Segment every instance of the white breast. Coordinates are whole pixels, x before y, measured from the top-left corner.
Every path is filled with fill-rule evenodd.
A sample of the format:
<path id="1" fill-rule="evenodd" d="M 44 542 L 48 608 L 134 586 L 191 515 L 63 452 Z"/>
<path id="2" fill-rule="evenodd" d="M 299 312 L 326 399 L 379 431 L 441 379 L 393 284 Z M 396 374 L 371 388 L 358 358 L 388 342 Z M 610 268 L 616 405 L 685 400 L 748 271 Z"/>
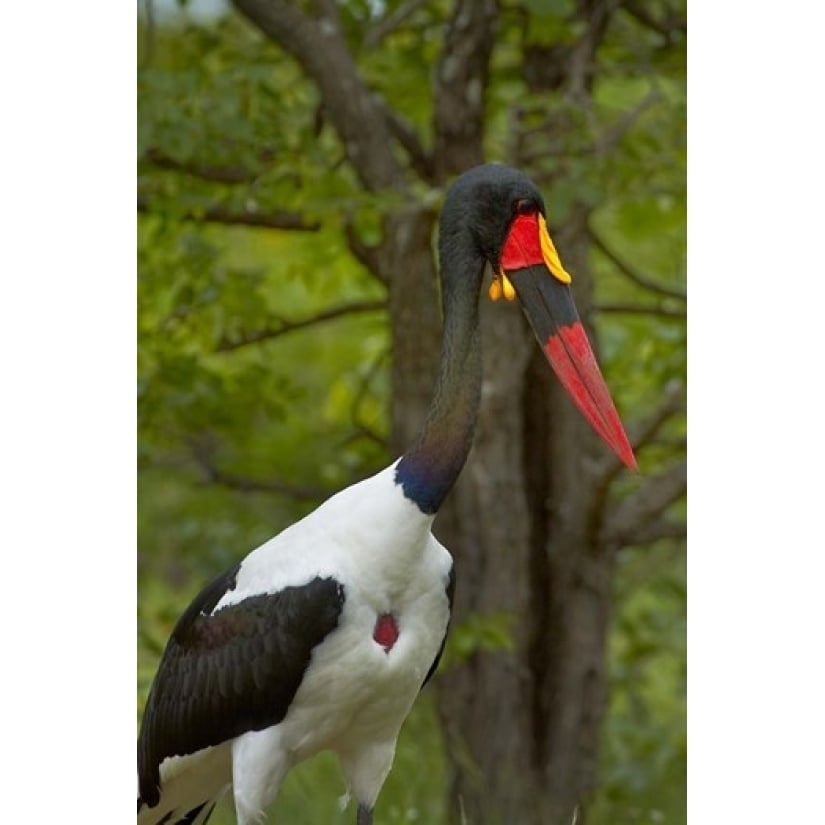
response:
<path id="1" fill-rule="evenodd" d="M 426 550 L 422 553 L 418 569 L 412 569 L 408 589 L 400 591 L 387 587 L 367 587 L 368 581 L 344 582 L 346 601 L 339 626 L 313 653 L 311 663 L 284 722 L 284 735 L 300 759 L 321 748 L 339 749 L 338 744 L 345 741 L 350 748 L 356 740 L 394 739 L 437 655 L 446 633 L 449 615 L 446 587 L 451 561 L 448 552 L 430 536 Z M 380 613 L 392 613 L 398 627 L 398 639 L 387 652 L 372 636 Z M 296 739 L 289 738 L 292 730 L 296 731 Z"/>
<path id="2" fill-rule="evenodd" d="M 216 609 L 259 595 L 307 583 L 316 577 L 332 577 L 344 586 L 345 601 L 338 627 L 315 649 L 300 687 L 280 727 L 279 738 L 298 760 L 341 742 L 387 734 L 394 737 L 412 705 L 444 639 L 450 615 L 446 590 L 452 557 L 430 532 L 433 516 L 422 513 L 394 481 L 395 465 L 337 494 L 312 513 L 251 553 L 240 566 L 235 588 L 224 595 Z M 393 614 L 400 633 L 389 653 L 372 638 L 377 619 L 383 613 Z"/>

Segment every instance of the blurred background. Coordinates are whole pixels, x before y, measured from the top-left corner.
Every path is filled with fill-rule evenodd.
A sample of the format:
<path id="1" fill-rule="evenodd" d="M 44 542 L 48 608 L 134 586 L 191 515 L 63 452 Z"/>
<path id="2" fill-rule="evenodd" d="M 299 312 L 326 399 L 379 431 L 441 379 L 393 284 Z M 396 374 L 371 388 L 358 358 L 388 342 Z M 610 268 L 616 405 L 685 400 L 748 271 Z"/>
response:
<path id="1" fill-rule="evenodd" d="M 457 558 L 456 613 L 443 665 L 403 728 L 394 768 L 377 803 L 376 823 L 552 823 L 681 823 L 686 821 L 685 647 L 686 93 L 686 6 L 679 0 L 453 0 L 178 3 L 145 0 L 138 5 L 138 722 L 165 642 L 179 614 L 207 580 L 347 484 L 389 464 L 412 438 L 428 405 L 439 348 L 440 317 L 433 254 L 434 228 L 445 188 L 454 176 L 480 161 L 505 161 L 530 174 L 546 196 L 549 228 L 574 283 L 578 308 L 593 337 L 606 378 L 637 450 L 640 473 L 621 472 L 573 411 L 528 338 L 518 308 L 482 301 L 485 389 L 476 442 L 463 477 L 437 522 L 436 533 Z M 291 772 L 271 814 L 274 823 L 351 823 L 355 811 L 340 809 L 345 787 L 335 760 L 325 754 Z M 229 805 L 212 819 L 218 825 L 235 821 Z"/>

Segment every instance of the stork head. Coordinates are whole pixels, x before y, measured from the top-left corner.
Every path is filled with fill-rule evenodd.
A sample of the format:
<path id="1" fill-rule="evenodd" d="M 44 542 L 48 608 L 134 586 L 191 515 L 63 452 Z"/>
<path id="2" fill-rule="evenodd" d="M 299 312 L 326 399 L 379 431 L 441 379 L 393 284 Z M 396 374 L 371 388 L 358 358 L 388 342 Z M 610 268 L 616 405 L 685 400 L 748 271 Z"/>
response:
<path id="1" fill-rule="evenodd" d="M 479 283 L 488 263 L 493 271 L 490 298 L 518 299 L 551 366 L 573 401 L 598 434 L 628 467 L 637 468 L 635 457 L 580 320 L 572 296 L 570 274 L 565 270 L 547 229 L 545 203 L 536 186 L 522 172 L 504 165 L 490 164 L 473 168 L 458 178 L 448 190 L 440 222 L 439 247 L 446 300 L 460 285 L 454 281 L 469 271 L 478 273 Z"/>

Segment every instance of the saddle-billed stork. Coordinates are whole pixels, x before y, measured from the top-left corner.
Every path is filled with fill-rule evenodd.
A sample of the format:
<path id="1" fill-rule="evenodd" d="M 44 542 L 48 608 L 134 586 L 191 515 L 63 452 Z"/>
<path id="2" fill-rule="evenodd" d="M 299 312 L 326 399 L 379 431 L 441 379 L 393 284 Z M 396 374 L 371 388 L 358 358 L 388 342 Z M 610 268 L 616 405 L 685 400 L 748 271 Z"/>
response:
<path id="1" fill-rule="evenodd" d="M 552 367 L 588 421 L 628 467 L 636 461 L 575 309 L 566 273 L 547 231 L 543 198 L 530 180 L 514 168 L 495 164 L 475 167 L 458 178 L 447 193 L 438 229 L 444 328 L 439 377 L 428 416 L 414 444 L 389 468 L 336 494 L 310 514 L 271 539 L 205 587 L 179 619 L 168 642 L 147 703 L 138 742 L 138 823 L 198 825 L 207 821 L 218 798 L 231 786 L 239 825 L 257 824 L 273 801 L 289 767 L 322 750 L 335 751 L 357 805 L 357 825 L 371 825 L 375 801 L 392 765 L 398 733 L 420 690 L 435 671 L 444 648 L 455 580 L 451 555 L 430 533 L 434 517 L 459 475 L 472 443 L 482 377 L 478 315 L 479 296 L 486 267 L 492 267 L 491 298 L 517 296 Z"/>

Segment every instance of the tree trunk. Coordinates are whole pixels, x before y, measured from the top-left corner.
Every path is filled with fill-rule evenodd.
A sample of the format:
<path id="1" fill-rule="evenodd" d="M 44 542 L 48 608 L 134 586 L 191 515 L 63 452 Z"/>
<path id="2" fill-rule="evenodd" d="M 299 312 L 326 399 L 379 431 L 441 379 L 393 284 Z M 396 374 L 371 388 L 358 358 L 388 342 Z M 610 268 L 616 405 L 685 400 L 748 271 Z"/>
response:
<path id="1" fill-rule="evenodd" d="M 433 233 L 435 217 L 431 211 L 414 206 L 395 212 L 386 219 L 378 263 L 381 276 L 389 284 L 389 306 L 392 352 L 391 380 L 392 394 L 392 455 L 400 455 L 412 442 L 426 416 L 435 383 L 440 351 L 442 321 L 436 273 L 432 252 Z"/>
<path id="2" fill-rule="evenodd" d="M 482 400 L 474 446 L 465 469 L 436 522 L 436 535 L 454 554 L 457 576 L 454 622 L 461 623 L 471 615 L 504 617 L 514 641 L 511 650 L 480 650 L 441 674 L 439 685 L 440 712 L 452 758 L 451 790 L 454 819 L 461 812 L 470 823 L 531 822 L 525 816 L 536 794 L 529 780 L 531 773 L 529 687 L 529 671 L 523 666 L 529 628 L 524 611 L 529 595 L 527 564 L 529 552 L 528 510 L 524 492 L 523 420 L 519 410 L 532 343 L 517 305 L 494 305 L 484 300 L 481 315 L 484 368 Z"/>
<path id="3" fill-rule="evenodd" d="M 600 521 L 590 504 L 595 483 L 594 471 L 605 450 L 557 382 L 549 376 L 539 358 L 532 359 L 534 377 L 543 370 L 545 381 L 531 381 L 526 414 L 537 423 L 536 448 L 527 452 L 531 466 L 527 477 L 543 481 L 527 493 L 531 504 L 531 564 L 534 577 L 531 583 L 531 604 L 535 607 L 530 658 L 533 681 L 532 706 L 540 751 L 535 754 L 535 766 L 542 771 L 545 806 L 540 821 L 551 824 L 572 822 L 574 813 L 595 786 L 599 739 L 607 694 L 605 658 L 611 594 L 610 590 L 612 555 L 597 542 Z M 586 211 L 580 206 L 558 236 L 574 279 L 575 299 L 591 341 L 597 350 L 594 331 L 588 321 L 592 299 L 592 283 L 587 258 Z"/>
<path id="4" fill-rule="evenodd" d="M 484 388 L 475 445 L 463 474 L 436 522 L 436 533 L 457 559 L 456 623 L 472 614 L 508 616 L 513 645 L 511 650 L 478 650 L 470 659 L 443 672 L 439 684 L 440 710 L 455 768 L 451 781 L 454 821 L 485 825 L 512 823 L 546 825 L 572 822 L 576 806 L 595 783 L 598 738 L 606 697 L 604 657 L 610 598 L 611 555 L 593 546 L 594 526 L 588 491 L 592 482 L 587 468 L 596 466 L 601 447 L 550 371 L 516 305 L 483 303 L 482 338 L 484 349 Z M 575 275 L 577 305 L 586 319 L 590 301 L 591 283 L 586 263 L 586 236 L 582 212 L 559 235 L 566 251 L 566 262 Z"/>

